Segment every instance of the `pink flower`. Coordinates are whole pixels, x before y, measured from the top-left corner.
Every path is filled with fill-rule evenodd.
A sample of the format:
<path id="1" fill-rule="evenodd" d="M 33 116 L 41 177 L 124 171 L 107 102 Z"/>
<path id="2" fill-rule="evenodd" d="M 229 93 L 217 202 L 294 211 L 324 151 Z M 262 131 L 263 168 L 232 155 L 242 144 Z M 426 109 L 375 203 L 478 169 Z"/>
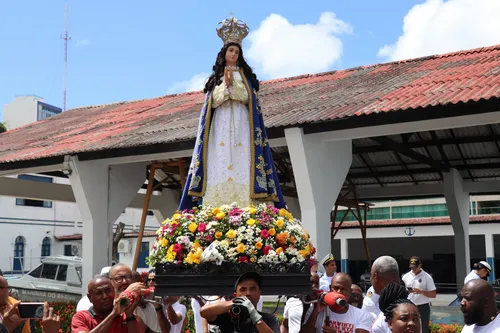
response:
<path id="1" fill-rule="evenodd" d="M 241 263 L 245 263 L 249 261 L 249 260 L 247 256 L 243 256 L 239 257 L 238 261 Z"/>
<path id="2" fill-rule="evenodd" d="M 241 215 L 244 211 L 242 209 L 238 208 L 234 208 L 229 212 L 229 216 L 237 216 Z"/>
<path id="3" fill-rule="evenodd" d="M 211 241 L 212 243 L 213 237 L 212 235 L 211 235 L 206 235 L 205 237 L 205 241 L 210 243 Z"/>
<path id="4" fill-rule="evenodd" d="M 206 224 L 202 222 L 202 223 L 199 224 L 198 229 L 199 232 L 205 232 L 206 228 Z"/>
<path id="5" fill-rule="evenodd" d="M 269 237 L 269 233 L 267 229 L 263 229 L 262 231 L 261 229 L 260 235 L 263 239 L 267 239 Z"/>
<path id="6" fill-rule="evenodd" d="M 269 246 L 264 246 L 262 250 L 264 255 L 267 255 L 272 248 Z"/>
<path id="7" fill-rule="evenodd" d="M 175 252 L 179 254 L 182 250 L 182 246 L 180 244 L 176 243 L 176 245 L 175 243 L 172 250 Z"/>

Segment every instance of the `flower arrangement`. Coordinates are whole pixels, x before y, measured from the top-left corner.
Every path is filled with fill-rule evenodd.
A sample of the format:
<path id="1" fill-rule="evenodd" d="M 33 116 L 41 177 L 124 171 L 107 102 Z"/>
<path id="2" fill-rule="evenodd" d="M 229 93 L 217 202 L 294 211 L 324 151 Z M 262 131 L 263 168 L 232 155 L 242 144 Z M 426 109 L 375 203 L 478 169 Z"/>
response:
<path id="1" fill-rule="evenodd" d="M 207 262 L 213 262 L 219 265 L 223 262 L 238 263 L 259 263 L 263 264 L 282 263 L 298 263 L 306 261 L 315 253 L 315 249 L 311 244 L 309 235 L 298 220 L 293 218 L 292 214 L 285 209 L 278 209 L 268 204 L 241 208 L 234 203 L 230 205 L 225 205 L 213 208 L 206 206 L 187 211 L 179 212 L 163 222 L 157 233 L 156 241 L 147 260 L 150 265 L 170 263 L 195 265 Z"/>

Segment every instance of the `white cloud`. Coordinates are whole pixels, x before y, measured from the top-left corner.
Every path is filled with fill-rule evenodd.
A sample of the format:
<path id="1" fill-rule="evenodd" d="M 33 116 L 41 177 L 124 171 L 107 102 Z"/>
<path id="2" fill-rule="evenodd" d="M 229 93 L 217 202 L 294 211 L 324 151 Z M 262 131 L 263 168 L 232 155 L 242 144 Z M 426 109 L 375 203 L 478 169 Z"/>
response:
<path id="1" fill-rule="evenodd" d="M 168 94 L 181 93 L 185 92 L 198 91 L 203 90 L 205 84 L 210 74 L 206 73 L 201 73 L 194 75 L 191 79 L 175 83 L 168 89 Z"/>
<path id="2" fill-rule="evenodd" d="M 271 14 L 260 24 L 259 28 L 250 33 L 246 40 L 250 46 L 245 51 L 245 56 L 252 67 L 256 67 L 257 74 L 269 78 L 275 78 L 314 73 L 329 70 L 334 63 L 339 60 L 342 54 L 342 41 L 336 36 L 345 33 L 351 33 L 352 29 L 349 24 L 337 18 L 333 12 L 325 12 L 320 15 L 319 21 L 315 24 L 303 24 L 293 25 L 285 18 L 277 14 Z"/>
<path id="3" fill-rule="evenodd" d="M 498 44 L 500 43 L 500 21 L 498 17 L 500 10 L 500 0 L 429 0 L 411 8 L 404 18 L 403 33 L 394 44 L 382 46 L 377 54 L 390 60 L 398 60 L 449 52 Z"/>
<path id="4" fill-rule="evenodd" d="M 76 43 L 76 47 L 89 45 L 90 44 L 90 40 L 86 39 L 80 39 L 82 40 L 77 40 Z"/>

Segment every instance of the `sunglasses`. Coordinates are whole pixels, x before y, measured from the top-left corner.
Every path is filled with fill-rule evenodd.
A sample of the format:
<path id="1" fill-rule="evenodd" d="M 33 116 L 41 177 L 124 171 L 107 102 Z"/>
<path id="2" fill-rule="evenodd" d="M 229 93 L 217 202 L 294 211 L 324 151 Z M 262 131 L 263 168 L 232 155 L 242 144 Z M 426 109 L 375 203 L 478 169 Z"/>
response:
<path id="1" fill-rule="evenodd" d="M 148 278 L 147 281 L 150 282 L 155 282 L 155 278 Z"/>

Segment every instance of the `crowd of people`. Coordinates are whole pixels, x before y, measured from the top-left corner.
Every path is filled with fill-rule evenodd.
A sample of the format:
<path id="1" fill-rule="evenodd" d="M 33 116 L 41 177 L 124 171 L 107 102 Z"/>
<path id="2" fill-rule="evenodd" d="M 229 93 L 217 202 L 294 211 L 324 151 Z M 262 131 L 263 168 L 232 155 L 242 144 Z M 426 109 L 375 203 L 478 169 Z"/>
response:
<path id="1" fill-rule="evenodd" d="M 240 276 L 235 283 L 233 296 L 198 296 L 191 299 L 196 333 L 223 333 L 244 332 L 275 333 L 338 333 L 349 332 L 356 333 L 371 332 L 376 333 L 429 332 L 430 304 L 432 299 L 436 297 L 436 288 L 432 277 L 422 269 L 422 261 L 417 257 L 411 257 L 409 265 L 410 271 L 401 277 L 397 261 L 389 256 L 379 257 L 373 262 L 370 273 L 371 286 L 365 295 L 360 287 L 353 283 L 351 277 L 347 273 L 337 272 L 334 255 L 329 254 L 319 263 L 325 270 L 320 277 L 316 264 L 311 266 L 311 294 L 304 296 L 289 296 L 285 304 L 281 325 L 274 315 L 262 311 L 262 301 L 261 292 L 262 278 L 258 273 L 248 272 Z M 183 333 L 187 320 L 187 310 L 178 297 L 172 296 L 156 299 L 150 291 L 155 285 L 155 273 L 151 270 L 146 279 L 126 265 L 118 264 L 103 269 L 88 285 L 88 294 L 77 304 L 77 313 L 72 317 L 71 333 L 136 333 Z M 465 325 L 462 332 L 500 332 L 500 324 L 493 287 L 485 280 L 492 268 L 485 262 L 479 262 L 466 278 L 459 297 Z M 27 333 L 31 331 L 27 320 L 20 317 L 18 307 L 20 302 L 9 295 L 8 280 L 0 275 L 0 333 Z M 44 333 L 60 332 L 60 320 L 49 305 L 45 302 L 41 325 Z M 320 295 L 329 292 L 340 294 L 349 302 L 341 308 L 333 309 L 321 300 Z M 130 299 L 130 295 L 138 296 Z"/>

